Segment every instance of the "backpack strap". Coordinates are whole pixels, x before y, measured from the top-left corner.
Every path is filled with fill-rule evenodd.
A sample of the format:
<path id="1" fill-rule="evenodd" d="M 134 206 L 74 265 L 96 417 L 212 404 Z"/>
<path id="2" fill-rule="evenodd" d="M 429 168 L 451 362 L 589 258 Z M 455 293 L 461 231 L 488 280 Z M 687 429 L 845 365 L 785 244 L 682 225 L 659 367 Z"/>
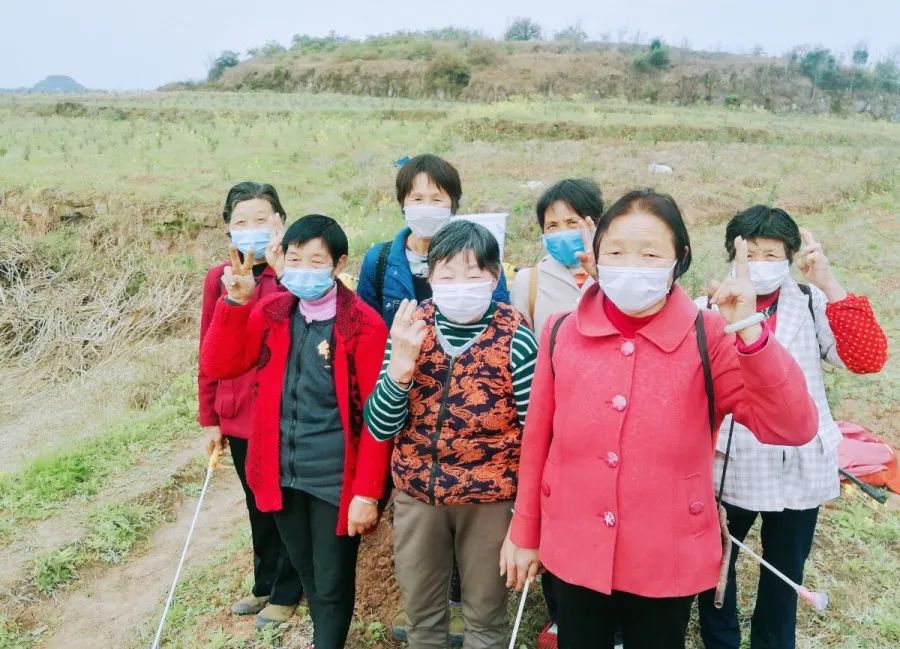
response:
<path id="1" fill-rule="evenodd" d="M 530 279 L 528 297 L 528 309 L 532 324 L 534 322 L 534 318 L 538 284 L 538 271 L 537 264 L 530 269 Z"/>
<path id="2" fill-rule="evenodd" d="M 702 311 L 698 311 L 695 323 L 695 329 L 700 357 L 703 370 L 705 387 L 707 398 L 709 424 L 712 437 L 716 435 L 715 418 L 714 384 L 712 376 Z M 728 436 L 722 474 L 716 500 L 721 503 L 729 459 L 735 422 L 732 414 Z"/>
<path id="3" fill-rule="evenodd" d="M 816 321 L 813 305 L 812 296 L 812 292 L 808 284 L 799 284 L 798 282 L 798 287 L 802 293 L 806 295 L 808 299 L 808 308 L 812 318 L 814 325 Z"/>
<path id="4" fill-rule="evenodd" d="M 559 329 L 563 322 L 571 313 L 564 313 L 553 323 L 550 334 L 549 341 L 549 348 L 551 367 L 551 371 L 555 376 L 555 370 L 553 362 L 553 356 L 556 344 L 556 341 Z"/>
<path id="5" fill-rule="evenodd" d="M 375 273 L 375 293 L 380 312 L 383 307 L 383 292 L 388 258 L 391 249 L 392 241 L 387 241 L 381 244 L 376 262 Z"/>

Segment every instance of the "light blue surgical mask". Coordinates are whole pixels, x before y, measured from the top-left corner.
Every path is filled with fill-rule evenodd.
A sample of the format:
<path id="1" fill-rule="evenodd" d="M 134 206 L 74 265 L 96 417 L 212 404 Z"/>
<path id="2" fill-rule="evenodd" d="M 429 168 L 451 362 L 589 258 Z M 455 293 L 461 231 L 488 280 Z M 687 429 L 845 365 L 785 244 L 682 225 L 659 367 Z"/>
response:
<path id="1" fill-rule="evenodd" d="M 245 256 L 252 249 L 255 261 L 260 262 L 265 260 L 265 251 L 270 242 L 270 232 L 268 228 L 256 228 L 252 229 L 230 230 L 232 244 Z"/>
<path id="2" fill-rule="evenodd" d="M 542 235 L 542 239 L 547 252 L 557 261 L 567 267 L 574 267 L 579 265 L 579 261 L 576 253 L 585 251 L 584 244 L 582 238 L 582 233 L 580 229 L 571 229 Z"/>
<path id="3" fill-rule="evenodd" d="M 289 291 L 298 298 L 309 301 L 323 297 L 331 288 L 334 284 L 333 269 L 329 268 L 308 269 L 302 268 L 286 268 L 280 280 L 281 284 Z"/>

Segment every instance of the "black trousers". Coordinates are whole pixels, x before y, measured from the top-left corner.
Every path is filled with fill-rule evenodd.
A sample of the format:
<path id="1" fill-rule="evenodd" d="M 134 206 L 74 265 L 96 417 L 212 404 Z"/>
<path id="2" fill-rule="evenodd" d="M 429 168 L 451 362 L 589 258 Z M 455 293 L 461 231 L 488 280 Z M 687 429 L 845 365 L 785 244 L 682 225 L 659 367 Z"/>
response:
<path id="1" fill-rule="evenodd" d="M 283 488 L 283 509 L 275 514 L 275 519 L 292 561 L 300 576 L 307 598 L 314 627 L 313 643 L 316 649 L 340 649 L 344 647 L 354 611 L 356 566 L 360 537 L 337 536 L 335 532 L 338 520 L 338 507 L 298 490 Z"/>
<path id="2" fill-rule="evenodd" d="M 229 436 L 228 441 L 234 465 L 244 491 L 250 523 L 254 556 L 254 586 L 252 592 L 255 597 L 269 596 L 272 604 L 291 606 L 297 604 L 303 596 L 303 590 L 299 576 L 291 563 L 275 522 L 273 514 L 261 512 L 256 506 L 254 497 L 247 483 L 246 472 L 247 440 Z"/>
<path id="3" fill-rule="evenodd" d="M 558 608 L 556 594 L 556 587 L 555 582 L 556 578 L 548 571 L 541 574 L 542 591 L 547 608 L 550 621 L 552 623 L 557 621 Z"/>
<path id="4" fill-rule="evenodd" d="M 779 512 L 759 512 L 747 510 L 724 503 L 727 512 L 729 532 L 742 542 L 760 514 L 762 518 L 761 539 L 764 559 L 797 583 L 802 583 L 804 566 L 811 549 L 819 508 L 803 510 L 786 510 Z M 795 591 L 766 569 L 761 567 L 755 608 L 751 622 L 751 649 L 791 649 L 795 648 L 797 596 Z M 703 592 L 698 598 L 701 635 L 706 649 L 737 649 L 742 645 L 736 600 L 737 596 L 735 566 L 739 548 L 735 547 L 732 554 L 722 610 L 713 606 L 714 591 Z"/>
<path id="5" fill-rule="evenodd" d="M 684 649 L 686 632 L 694 596 L 663 598 L 650 598 L 617 591 L 607 595 L 579 586 L 573 585 L 555 577 L 553 581 L 557 601 L 558 649 L 613 649 L 616 626 L 622 626 L 625 649 Z"/>

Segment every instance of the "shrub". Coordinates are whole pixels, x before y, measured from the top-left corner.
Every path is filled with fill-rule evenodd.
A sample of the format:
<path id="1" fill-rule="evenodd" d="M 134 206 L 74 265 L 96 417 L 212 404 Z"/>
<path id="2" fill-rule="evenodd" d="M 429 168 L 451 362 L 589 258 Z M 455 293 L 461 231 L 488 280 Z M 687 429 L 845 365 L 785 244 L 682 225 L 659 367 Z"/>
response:
<path id="1" fill-rule="evenodd" d="M 239 62 L 239 55 L 236 51 L 225 50 L 213 61 L 208 73 L 208 81 L 215 81 L 219 79 L 227 68 L 238 66 Z"/>
<path id="2" fill-rule="evenodd" d="M 641 71 L 648 71 L 656 69 L 663 69 L 668 67 L 670 60 L 668 50 L 660 39 L 654 39 L 651 43 L 648 51 L 637 56 L 634 60 L 634 66 Z"/>
<path id="3" fill-rule="evenodd" d="M 522 17 L 514 20 L 505 33 L 504 40 L 511 41 L 538 41 L 542 39 L 542 29 L 540 25 L 529 18 Z"/>
<path id="4" fill-rule="evenodd" d="M 487 67 L 497 63 L 501 57 L 497 47 L 490 41 L 481 40 L 473 43 L 468 47 L 467 60 L 470 65 L 474 67 Z"/>
<path id="5" fill-rule="evenodd" d="M 445 52 L 433 59 L 428 65 L 425 72 L 425 84 L 428 91 L 449 96 L 458 96 L 469 83 L 472 75 L 469 66 L 459 55 L 449 52 Z"/>

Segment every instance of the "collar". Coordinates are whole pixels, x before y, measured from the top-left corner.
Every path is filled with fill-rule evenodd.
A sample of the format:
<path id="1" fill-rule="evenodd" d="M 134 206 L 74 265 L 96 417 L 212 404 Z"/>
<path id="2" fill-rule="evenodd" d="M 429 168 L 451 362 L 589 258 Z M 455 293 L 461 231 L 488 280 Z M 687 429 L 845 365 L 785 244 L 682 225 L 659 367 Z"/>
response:
<path id="1" fill-rule="evenodd" d="M 672 289 L 662 310 L 658 312 L 651 322 L 638 330 L 637 335 L 645 338 L 665 352 L 673 352 L 693 328 L 698 308 L 680 286 L 676 283 Z M 603 301 L 605 297 L 599 286 L 595 284 L 587 288 L 575 312 L 576 325 L 579 332 L 584 336 L 593 337 L 617 336 L 622 335 L 610 321 L 603 310 Z"/>

